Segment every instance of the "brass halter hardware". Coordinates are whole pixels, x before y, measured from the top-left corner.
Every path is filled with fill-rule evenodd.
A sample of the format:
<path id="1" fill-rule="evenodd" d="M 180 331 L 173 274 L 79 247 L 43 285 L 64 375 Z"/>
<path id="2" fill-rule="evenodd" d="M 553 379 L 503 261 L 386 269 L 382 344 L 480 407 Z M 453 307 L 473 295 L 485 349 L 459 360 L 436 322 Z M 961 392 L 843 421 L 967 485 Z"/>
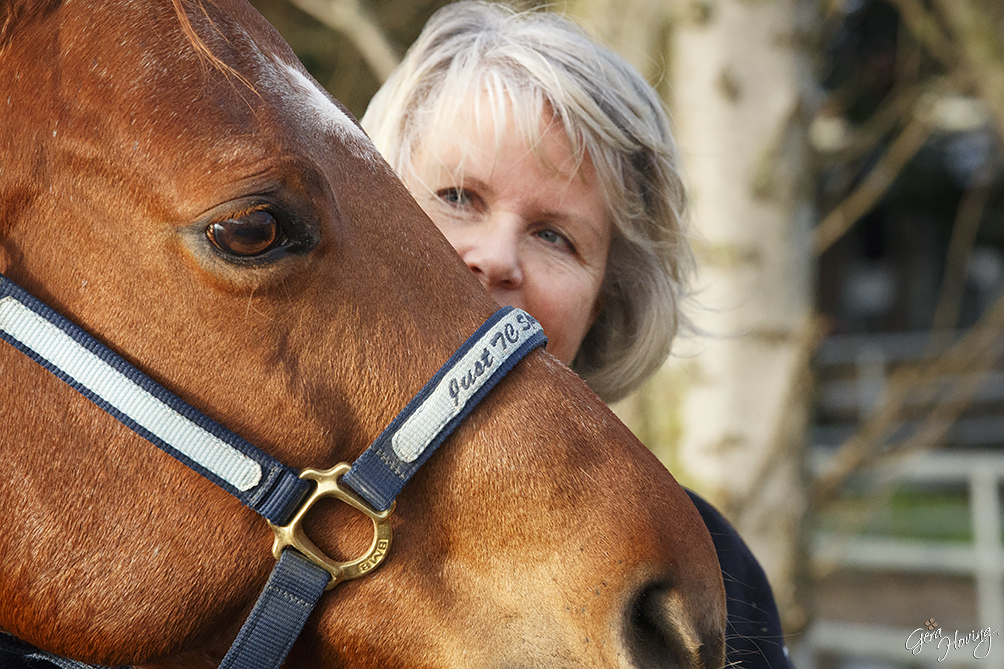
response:
<path id="1" fill-rule="evenodd" d="M 331 579 L 325 589 L 329 590 L 342 581 L 354 579 L 367 574 L 380 565 L 388 553 L 392 538 L 390 517 L 394 510 L 394 505 L 382 512 L 376 511 L 350 489 L 339 485 L 339 478 L 351 469 L 350 463 L 341 463 L 327 470 L 303 469 L 299 478 L 315 481 L 316 487 L 287 525 L 279 526 L 269 523 L 274 533 L 273 554 L 277 560 L 285 547 L 291 546 L 331 575 Z M 374 538 L 367 552 L 361 557 L 345 562 L 335 561 L 324 554 L 306 535 L 301 525 L 302 519 L 317 501 L 325 497 L 334 497 L 365 514 L 374 524 Z"/>
<path id="2" fill-rule="evenodd" d="M 271 525 L 275 536 L 273 552 L 278 561 L 267 584 L 220 667 L 280 667 L 324 591 L 343 581 L 370 573 L 387 557 L 392 537 L 390 518 L 394 500 L 408 480 L 501 378 L 529 352 L 547 343 L 540 325 L 526 313 L 506 306 L 495 313 L 463 344 L 351 467 L 347 462 L 326 471 L 306 470 L 298 474 L 187 404 L 76 325 L 0 274 L 0 338 L 26 353 L 142 437 L 207 478 L 270 521 L 295 516 L 286 526 Z M 303 531 L 301 523 L 307 512 L 322 497 L 336 497 L 371 518 L 375 538 L 364 556 L 340 563 L 323 554 Z M 314 481 L 314 490 L 305 495 L 304 481 Z M 387 507 L 379 513 L 373 507 Z"/>

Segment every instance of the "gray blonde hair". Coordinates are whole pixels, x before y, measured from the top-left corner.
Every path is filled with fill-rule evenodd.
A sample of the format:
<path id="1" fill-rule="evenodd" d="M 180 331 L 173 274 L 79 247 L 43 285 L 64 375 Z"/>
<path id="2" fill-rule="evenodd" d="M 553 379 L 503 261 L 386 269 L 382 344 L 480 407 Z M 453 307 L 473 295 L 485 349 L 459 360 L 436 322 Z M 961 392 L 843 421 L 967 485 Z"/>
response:
<path id="1" fill-rule="evenodd" d="M 487 100 L 498 129 L 509 110 L 530 147 L 540 146 L 544 113 L 561 122 L 577 160 L 590 156 L 615 228 L 600 298 L 601 309 L 571 365 L 605 402 L 620 399 L 641 385 L 666 360 L 675 334 L 690 323 L 680 310 L 694 265 L 684 225 L 685 192 L 678 169 L 677 154 L 666 113 L 655 91 L 629 63 L 596 43 L 570 21 L 547 11 L 520 12 L 503 5 L 478 2 L 457 2 L 436 11 L 400 65 L 373 98 L 361 122 L 389 163 L 407 182 L 416 152 L 436 145 L 438 136 L 450 130 L 474 91 L 486 92 L 475 100 Z"/>

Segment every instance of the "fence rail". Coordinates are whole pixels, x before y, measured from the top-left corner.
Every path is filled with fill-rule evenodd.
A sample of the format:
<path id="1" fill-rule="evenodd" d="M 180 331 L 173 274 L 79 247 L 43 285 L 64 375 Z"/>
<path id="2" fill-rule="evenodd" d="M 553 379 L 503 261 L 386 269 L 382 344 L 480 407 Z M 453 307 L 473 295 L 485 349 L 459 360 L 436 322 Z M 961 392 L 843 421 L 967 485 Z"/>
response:
<path id="1" fill-rule="evenodd" d="M 979 626 L 1002 632 L 992 639 L 998 646 L 990 657 L 982 663 L 969 652 L 954 651 L 941 664 L 933 650 L 925 658 L 913 657 L 905 645 L 912 630 L 820 620 L 814 623 L 807 632 L 801 664 L 807 669 L 814 667 L 818 653 L 826 652 L 893 662 L 904 666 L 971 667 L 1004 666 L 1004 546 L 1002 540 L 1001 484 L 1004 479 L 1004 455 L 996 453 L 937 452 L 914 455 L 896 464 L 877 469 L 868 475 L 884 480 L 932 483 L 962 483 L 968 486 L 968 505 L 972 522 L 973 540 L 967 544 L 840 535 L 836 533 L 819 533 L 812 542 L 811 553 L 814 570 L 828 570 L 839 567 L 870 571 L 963 575 L 973 579 L 976 585 Z M 827 465 L 825 453 L 817 452 L 813 462 L 815 471 L 824 471 Z"/>
<path id="2" fill-rule="evenodd" d="M 930 332 L 834 336 L 825 340 L 814 359 L 818 389 L 816 422 L 813 428 L 812 443 L 822 446 L 836 446 L 850 437 L 881 403 L 892 371 L 904 365 L 920 368 L 938 357 L 938 349 L 932 348 Z M 1004 443 L 1004 367 L 998 358 L 987 370 L 940 374 L 928 390 L 934 393 L 908 394 L 902 398 L 902 417 L 886 440 L 889 444 L 905 441 L 929 415 L 933 398 L 957 404 L 961 415 L 955 416 L 942 439 L 942 445 L 966 449 L 1003 447 Z M 976 380 L 979 386 L 963 399 L 948 400 L 946 389 L 967 387 Z M 994 349 L 999 357 L 1004 346 L 1003 338 Z M 955 333 L 950 340 L 959 338 Z"/>

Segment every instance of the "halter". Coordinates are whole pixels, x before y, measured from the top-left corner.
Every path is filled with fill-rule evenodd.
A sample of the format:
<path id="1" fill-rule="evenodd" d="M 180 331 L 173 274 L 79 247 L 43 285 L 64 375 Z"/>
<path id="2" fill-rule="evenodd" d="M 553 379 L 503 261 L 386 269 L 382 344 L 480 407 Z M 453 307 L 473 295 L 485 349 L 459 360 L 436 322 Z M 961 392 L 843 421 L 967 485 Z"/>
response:
<path id="1" fill-rule="evenodd" d="M 462 345 L 353 464 L 343 463 L 324 471 L 309 469 L 296 472 L 181 400 L 70 321 L 0 273 L 0 337 L 19 349 L 135 432 L 236 497 L 267 520 L 274 533 L 273 553 L 277 561 L 264 589 L 221 664 L 221 669 L 278 669 L 324 591 L 341 582 L 368 574 L 386 559 L 392 539 L 390 519 L 395 499 L 407 482 L 457 426 L 520 359 L 547 341 L 538 322 L 525 312 L 508 306 L 497 311 Z M 331 496 L 363 512 L 373 522 L 374 536 L 367 553 L 343 563 L 329 558 L 308 539 L 300 523 L 316 501 Z M 68 668 L 88 666 L 41 652 L 39 656 Z"/>

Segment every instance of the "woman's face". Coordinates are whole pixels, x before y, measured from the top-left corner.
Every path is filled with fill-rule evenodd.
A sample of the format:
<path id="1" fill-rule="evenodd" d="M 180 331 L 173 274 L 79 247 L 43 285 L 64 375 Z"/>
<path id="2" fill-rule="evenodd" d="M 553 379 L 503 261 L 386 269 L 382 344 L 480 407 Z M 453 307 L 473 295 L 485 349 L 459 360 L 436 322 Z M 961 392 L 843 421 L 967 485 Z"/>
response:
<path id="1" fill-rule="evenodd" d="M 570 364 L 599 310 L 601 289 L 612 235 L 612 224 L 589 157 L 576 169 L 570 145 L 560 125 L 548 125 L 542 136 L 541 148 L 548 161 L 543 166 L 511 121 L 503 130 L 501 142 L 497 145 L 494 126 L 488 122 L 481 130 L 472 121 L 460 124 L 435 154 L 419 151 L 408 188 L 498 304 L 523 308 L 540 322 L 549 340 L 547 350 L 566 364 Z"/>

